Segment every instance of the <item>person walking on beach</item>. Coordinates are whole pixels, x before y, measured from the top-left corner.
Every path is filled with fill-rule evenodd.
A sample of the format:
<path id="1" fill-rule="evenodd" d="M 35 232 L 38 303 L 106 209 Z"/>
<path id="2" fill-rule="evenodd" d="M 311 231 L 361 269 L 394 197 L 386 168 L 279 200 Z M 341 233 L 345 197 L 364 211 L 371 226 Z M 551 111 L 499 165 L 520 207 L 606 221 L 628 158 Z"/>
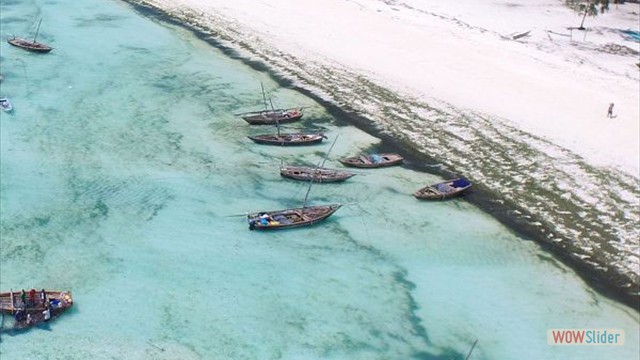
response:
<path id="1" fill-rule="evenodd" d="M 612 118 L 613 116 L 613 111 L 614 103 L 610 103 L 608 109 L 607 117 Z"/>

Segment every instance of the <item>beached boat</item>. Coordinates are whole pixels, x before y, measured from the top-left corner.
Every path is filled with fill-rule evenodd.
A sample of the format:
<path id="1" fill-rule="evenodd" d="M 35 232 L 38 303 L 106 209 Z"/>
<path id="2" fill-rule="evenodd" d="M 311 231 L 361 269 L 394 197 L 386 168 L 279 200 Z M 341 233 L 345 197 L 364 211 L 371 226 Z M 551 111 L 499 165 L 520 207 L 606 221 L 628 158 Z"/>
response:
<path id="1" fill-rule="evenodd" d="M 37 42 L 36 40 L 42 20 L 40 18 L 33 40 L 29 40 L 21 38 L 16 38 L 14 35 L 12 39 L 8 39 L 8 43 L 14 46 L 24 49 L 28 51 L 42 53 L 46 53 L 50 52 L 53 48 L 47 45 Z"/>
<path id="2" fill-rule="evenodd" d="M 396 165 L 400 164 L 404 160 L 403 157 L 397 154 L 389 153 L 380 153 L 382 154 L 363 155 L 351 157 L 339 160 L 343 165 L 351 167 L 366 168 L 374 168 L 390 166 Z"/>
<path id="3" fill-rule="evenodd" d="M 303 108 L 274 109 L 271 102 L 271 109 L 268 109 L 266 96 L 262 82 L 261 87 L 264 104 L 264 110 L 251 112 L 236 114 L 251 125 L 272 125 L 290 123 L 300 120 L 303 115 Z"/>
<path id="4" fill-rule="evenodd" d="M 343 205 L 339 204 L 332 204 L 328 205 L 306 206 L 300 208 L 284 209 L 286 210 L 264 211 L 258 212 L 247 215 L 250 230 L 272 230 L 285 229 L 312 225 L 327 218 L 337 211 Z"/>
<path id="5" fill-rule="evenodd" d="M 339 182 L 344 181 L 357 174 L 350 172 L 341 170 L 324 168 L 300 166 L 286 166 L 284 165 L 280 167 L 280 172 L 281 176 L 297 180 L 306 181 L 312 181 L 320 183 Z"/>
<path id="6" fill-rule="evenodd" d="M 415 192 L 414 196 L 419 199 L 440 200 L 453 197 L 461 194 L 472 186 L 471 182 L 464 178 L 455 178 L 431 185 L 425 187 Z"/>
<path id="7" fill-rule="evenodd" d="M 11 103 L 8 98 L 4 97 L 0 98 L 0 108 L 5 111 L 8 112 L 12 111 L 13 107 Z"/>
<path id="8" fill-rule="evenodd" d="M 312 145 L 320 143 L 321 141 L 327 137 L 322 133 L 311 133 L 309 134 L 299 133 L 281 134 L 278 130 L 278 134 L 265 134 L 253 136 L 249 136 L 247 137 L 256 143 L 269 145 L 292 146 Z"/>
<path id="9" fill-rule="evenodd" d="M 61 291 L 53 290 L 37 291 L 34 288 L 23 295 L 21 291 L 12 291 L 0 293 L 0 313 L 13 315 L 14 321 L 10 327 L 16 329 L 21 329 L 30 327 L 57 317 L 73 305 L 73 299 L 70 291 Z"/>

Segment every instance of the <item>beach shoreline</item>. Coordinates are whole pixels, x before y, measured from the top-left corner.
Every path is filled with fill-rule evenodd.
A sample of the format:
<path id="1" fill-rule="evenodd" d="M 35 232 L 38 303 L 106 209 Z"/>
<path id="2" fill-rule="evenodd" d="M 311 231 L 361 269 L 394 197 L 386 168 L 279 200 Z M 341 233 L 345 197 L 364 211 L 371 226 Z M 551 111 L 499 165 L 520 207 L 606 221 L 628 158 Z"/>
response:
<path id="1" fill-rule="evenodd" d="M 466 196 L 466 200 L 477 206 L 526 239 L 533 239 L 542 247 L 571 268 L 592 287 L 600 293 L 621 302 L 637 311 L 640 298 L 638 292 L 638 273 L 623 271 L 607 262 L 607 257 L 597 258 L 593 252 L 587 254 L 589 261 L 585 261 L 585 249 L 578 244 L 557 231 L 549 220 L 538 216 L 530 209 L 519 205 L 517 200 L 493 191 L 483 183 L 479 183 L 474 191 Z M 425 154 L 407 138 L 399 138 L 377 123 L 368 116 L 354 109 L 332 101 L 324 94 L 314 91 L 312 86 L 308 86 L 287 76 L 259 58 L 249 57 L 239 52 L 237 47 L 228 45 L 229 39 L 219 39 L 211 28 L 203 28 L 201 23 L 191 23 L 188 17 L 183 17 L 142 0 L 123 0 L 145 15 L 190 30 L 200 38 L 229 56 L 242 62 L 256 70 L 268 73 L 281 86 L 291 88 L 311 98 L 320 104 L 339 121 L 345 121 L 383 140 L 379 150 L 398 151 L 408 159 L 405 167 L 446 177 L 457 173 L 455 164 L 446 164 L 442 167 L 429 165 L 442 163 L 442 159 Z M 250 46 L 246 44 L 244 50 L 252 52 Z"/>

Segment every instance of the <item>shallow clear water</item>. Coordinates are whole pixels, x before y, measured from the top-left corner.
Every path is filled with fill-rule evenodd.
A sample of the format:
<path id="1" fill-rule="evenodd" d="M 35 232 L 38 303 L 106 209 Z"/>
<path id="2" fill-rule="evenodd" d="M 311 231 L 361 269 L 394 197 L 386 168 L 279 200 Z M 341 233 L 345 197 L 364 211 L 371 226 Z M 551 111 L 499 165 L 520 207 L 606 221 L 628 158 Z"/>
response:
<path id="1" fill-rule="evenodd" d="M 29 54 L 2 42 L 2 94 L 11 97 L 15 112 L 0 115 L 0 167 L 0 289 L 26 287 L 72 289 L 77 304 L 74 309 L 45 328 L 18 334 L 1 334 L 1 359 L 90 358 L 165 359 L 407 359 L 463 359 L 475 339 L 480 339 L 471 359 L 633 359 L 638 355 L 638 314 L 591 291 L 575 274 L 530 242 L 522 239 L 462 200 L 435 203 L 419 202 L 409 194 L 437 178 L 397 167 L 364 172 L 342 184 L 318 184 L 312 188 L 311 203 L 353 202 L 317 227 L 274 233 L 250 232 L 241 214 L 251 210 L 272 210 L 301 205 L 307 185 L 279 178 L 279 161 L 317 163 L 339 133 L 328 166 L 339 167 L 337 159 L 376 144 L 376 140 L 352 127 L 336 127 L 323 109 L 298 93 L 280 89 L 268 77 L 226 57 L 185 31 L 143 18 L 127 6 L 115 1 L 32 1 L 24 3 L 1 0 L 2 39 L 11 34 L 32 35 L 37 17 L 44 17 L 39 38 L 56 49 L 48 55 Z M 261 107 L 260 81 L 280 105 L 309 105 L 305 124 L 326 126 L 330 140 L 319 146 L 299 148 L 264 147 L 251 143 L 245 135 L 272 130 L 251 128 L 232 114 Z M 617 328 L 626 330 L 627 344 L 617 347 L 551 347 L 546 342 L 547 328 Z"/>

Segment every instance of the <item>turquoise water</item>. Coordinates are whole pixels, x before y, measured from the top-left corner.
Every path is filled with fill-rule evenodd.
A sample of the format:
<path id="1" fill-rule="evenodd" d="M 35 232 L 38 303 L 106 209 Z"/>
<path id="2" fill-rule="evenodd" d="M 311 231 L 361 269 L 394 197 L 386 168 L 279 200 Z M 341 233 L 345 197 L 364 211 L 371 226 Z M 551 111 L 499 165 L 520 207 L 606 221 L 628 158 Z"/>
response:
<path id="1" fill-rule="evenodd" d="M 1 2 L 2 95 L 11 97 L 15 112 L 0 115 L 0 289 L 37 287 L 72 289 L 77 306 L 45 328 L 19 334 L 1 334 L 0 355 L 3 359 L 463 359 L 475 339 L 480 340 L 470 359 L 637 359 L 638 313 L 596 294 L 571 271 L 529 241 L 523 240 L 463 200 L 431 203 L 417 201 L 409 194 L 438 178 L 398 167 L 368 171 L 342 184 L 317 184 L 311 192 L 311 203 L 351 202 L 318 227 L 272 233 L 248 232 L 243 212 L 300 206 L 306 190 L 305 184 L 279 178 L 279 161 L 317 163 L 339 133 L 328 166 L 340 167 L 336 159 L 377 144 L 377 140 L 351 127 L 337 127 L 321 106 L 297 93 L 279 88 L 268 76 L 227 58 L 186 31 L 145 19 L 120 2 L 102 0 Z M 309 106 L 305 123 L 326 126 L 330 140 L 315 147 L 285 148 L 255 145 L 245 136 L 270 130 L 250 128 L 232 114 L 261 107 L 260 81 L 279 104 Z M 546 341 L 548 328 L 613 328 L 626 330 L 626 345 L 616 347 L 552 347 Z M 39 39 L 56 49 L 43 57 L 8 46 L 7 34 L 30 35 L 39 16 L 44 18 Z"/>

